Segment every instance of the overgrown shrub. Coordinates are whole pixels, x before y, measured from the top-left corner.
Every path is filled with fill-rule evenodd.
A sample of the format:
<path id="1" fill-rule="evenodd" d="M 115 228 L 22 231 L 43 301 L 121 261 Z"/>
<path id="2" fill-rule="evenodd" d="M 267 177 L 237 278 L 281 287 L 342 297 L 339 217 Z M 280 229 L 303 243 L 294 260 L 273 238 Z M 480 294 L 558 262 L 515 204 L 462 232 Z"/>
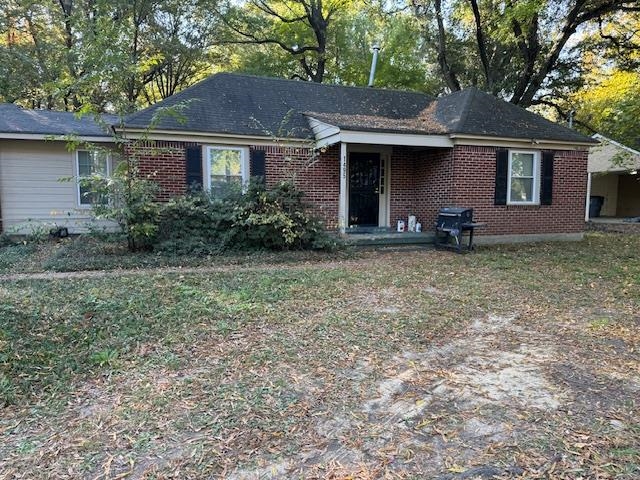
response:
<path id="1" fill-rule="evenodd" d="M 161 208 L 155 248 L 161 251 L 178 255 L 187 254 L 195 254 L 200 255 L 213 254 L 224 250 L 231 242 L 231 228 L 233 224 L 233 216 L 232 203 L 229 199 L 217 200 L 202 192 L 172 199 Z"/>
<path id="2" fill-rule="evenodd" d="M 0 248 L 2 247 L 11 246 L 15 244 L 16 243 L 10 236 L 5 233 L 0 233 Z"/>
<path id="3" fill-rule="evenodd" d="M 96 218 L 116 221 L 127 238 L 129 251 L 151 250 L 157 230 L 159 212 L 160 208 L 156 200 L 158 185 L 150 179 L 140 174 L 134 159 L 127 158 L 119 164 L 110 178 L 106 179 L 100 175 L 81 179 L 81 184 L 88 188 L 89 194 L 105 199 L 104 203 L 95 203 L 92 208 Z"/>
<path id="4" fill-rule="evenodd" d="M 283 182 L 272 189 L 267 190 L 259 182 L 250 185 L 245 195 L 241 196 L 234 212 L 233 231 L 235 244 L 249 249 L 264 248 L 274 250 L 281 250 L 323 248 L 327 246 L 327 235 L 321 222 L 310 213 L 308 208 L 303 201 L 303 193 L 296 189 L 291 183 Z"/>
<path id="5" fill-rule="evenodd" d="M 299 249 L 327 249 L 336 247 L 336 241 L 327 234 L 321 222 L 311 214 L 303 201 L 303 194 L 290 183 L 281 183 L 267 191 L 261 183 L 251 183 L 243 194 L 237 190 L 228 192 L 223 198 L 213 198 L 204 192 L 172 200 L 161 209 L 156 248 L 177 254 L 214 254 L 223 250 L 244 249 L 294 250 Z"/>

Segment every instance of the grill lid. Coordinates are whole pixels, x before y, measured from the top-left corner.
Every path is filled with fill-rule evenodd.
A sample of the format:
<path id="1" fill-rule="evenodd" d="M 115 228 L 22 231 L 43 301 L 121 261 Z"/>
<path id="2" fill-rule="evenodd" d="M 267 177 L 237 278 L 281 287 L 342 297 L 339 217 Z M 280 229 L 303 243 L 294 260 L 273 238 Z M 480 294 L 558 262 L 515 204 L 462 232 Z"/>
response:
<path id="1" fill-rule="evenodd" d="M 439 214 L 460 215 L 472 211 L 472 209 L 471 208 L 461 207 L 444 207 L 440 209 Z"/>

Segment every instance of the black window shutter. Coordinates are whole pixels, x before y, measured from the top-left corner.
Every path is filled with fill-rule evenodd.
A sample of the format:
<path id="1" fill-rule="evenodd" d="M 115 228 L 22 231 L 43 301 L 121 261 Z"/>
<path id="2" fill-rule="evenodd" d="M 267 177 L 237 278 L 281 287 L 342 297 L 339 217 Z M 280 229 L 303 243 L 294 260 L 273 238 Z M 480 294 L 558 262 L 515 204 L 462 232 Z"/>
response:
<path id="1" fill-rule="evenodd" d="M 547 151 L 542 153 L 541 174 L 542 174 L 541 181 L 541 191 L 540 200 L 542 205 L 551 205 L 552 203 L 553 180 L 554 160 L 554 152 Z"/>
<path id="2" fill-rule="evenodd" d="M 265 164 L 266 156 L 266 152 L 263 150 L 250 150 L 250 176 L 255 180 L 262 182 L 266 182 L 266 168 Z"/>
<path id="3" fill-rule="evenodd" d="M 188 146 L 186 149 L 186 182 L 188 191 L 194 191 L 201 190 L 203 185 L 202 160 L 202 146 Z"/>
<path id="4" fill-rule="evenodd" d="M 508 150 L 497 150 L 496 155 L 496 166 L 495 189 L 495 205 L 507 205 L 507 192 L 508 172 L 509 154 Z"/>

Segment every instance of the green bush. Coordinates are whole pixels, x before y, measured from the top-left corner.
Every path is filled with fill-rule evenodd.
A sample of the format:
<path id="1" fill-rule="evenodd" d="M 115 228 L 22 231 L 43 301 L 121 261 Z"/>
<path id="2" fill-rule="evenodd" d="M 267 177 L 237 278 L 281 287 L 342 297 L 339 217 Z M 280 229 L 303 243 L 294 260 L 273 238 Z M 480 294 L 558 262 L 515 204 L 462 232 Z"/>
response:
<path id="1" fill-rule="evenodd" d="M 272 189 L 267 190 L 259 183 L 251 184 L 245 195 L 241 196 L 234 212 L 233 230 L 234 234 L 233 240 L 235 244 L 244 248 L 255 249 L 285 250 L 322 248 L 327 246 L 327 236 L 321 222 L 309 213 L 308 207 L 303 203 L 303 193 L 295 188 L 291 183 L 282 182 Z"/>
<path id="2" fill-rule="evenodd" d="M 16 242 L 10 236 L 5 233 L 0 233 L 0 248 L 3 247 L 12 246 L 16 244 Z"/>
<path id="3" fill-rule="evenodd" d="M 205 193 L 197 193 L 173 199 L 163 206 L 160 213 L 155 248 L 163 252 L 177 255 L 190 254 L 204 255 L 217 253 L 225 249 L 231 242 L 230 233 L 233 222 L 233 213 L 230 209 L 231 202 L 227 200 L 217 200 L 213 199 Z"/>
<path id="4" fill-rule="evenodd" d="M 172 200 L 162 207 L 157 234 L 156 249 L 177 254 L 213 254 L 232 249 L 249 250 L 290 250 L 335 248 L 336 242 L 326 232 L 321 222 L 312 215 L 303 201 L 303 194 L 289 183 L 281 183 L 271 189 L 266 189 L 259 183 L 251 183 L 244 194 L 233 189 L 222 198 L 213 198 L 204 192 Z"/>
<path id="5" fill-rule="evenodd" d="M 130 251 L 142 251 L 151 249 L 157 232 L 159 209 L 156 199 L 159 187 L 150 177 L 143 176 L 138 169 L 135 159 L 127 158 L 118 165 L 110 178 L 106 179 L 101 175 L 83 178 L 80 182 L 87 190 L 88 194 L 104 199 L 104 203 L 96 203 L 91 207 L 96 218 L 116 221 L 127 238 L 128 247 Z"/>

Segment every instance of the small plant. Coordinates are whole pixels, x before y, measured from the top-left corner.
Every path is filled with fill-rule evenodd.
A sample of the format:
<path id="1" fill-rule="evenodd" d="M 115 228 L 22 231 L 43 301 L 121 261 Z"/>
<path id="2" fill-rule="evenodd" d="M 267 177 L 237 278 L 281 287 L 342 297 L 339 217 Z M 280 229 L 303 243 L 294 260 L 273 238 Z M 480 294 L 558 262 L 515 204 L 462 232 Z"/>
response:
<path id="1" fill-rule="evenodd" d="M 9 233 L 20 237 L 23 244 L 32 243 L 41 243 L 50 239 L 50 233 L 52 229 L 58 229 L 59 227 L 54 223 L 49 223 L 33 221 L 30 218 L 28 221 L 15 225 L 10 228 Z"/>
<path id="2" fill-rule="evenodd" d="M 12 246 L 16 244 L 16 243 L 11 237 L 11 236 L 5 233 L 0 233 L 0 248 L 5 247 Z"/>
<path id="3" fill-rule="evenodd" d="M 98 201 L 92 202 L 92 210 L 96 218 L 116 221 L 127 238 L 129 251 L 151 250 L 158 227 L 159 206 L 157 201 L 158 185 L 153 179 L 154 174 L 143 175 L 138 167 L 139 159 L 134 155 L 128 154 L 125 145 L 138 146 L 155 149 L 153 141 L 148 141 L 147 135 L 164 118 L 171 117 L 180 124 L 186 121 L 183 111 L 192 101 L 187 101 L 168 107 L 162 108 L 154 115 L 142 138 L 132 141 L 114 132 L 113 143 L 119 148 L 121 161 L 117 165 L 114 172 L 108 178 L 99 173 L 92 176 L 74 179 L 85 189 L 85 194 Z M 86 143 L 73 136 L 67 136 L 67 149 L 72 151 L 81 147 L 97 152 L 101 152 L 110 156 L 113 152 L 111 148 Z M 72 178 L 60 179 L 66 181 L 75 180 Z M 136 147 L 129 150 L 136 151 Z"/>
<path id="4" fill-rule="evenodd" d="M 241 197 L 236 208 L 233 222 L 235 243 L 251 249 L 289 250 L 313 248 L 325 239 L 326 234 L 323 226 L 320 221 L 310 214 L 308 206 L 303 203 L 303 193 L 292 184 L 287 182 L 283 182 L 270 189 L 266 189 L 261 183 L 250 184 L 245 195 Z"/>
<path id="5" fill-rule="evenodd" d="M 15 386 L 8 377 L 1 373 L 0 374 L 0 407 L 14 403 L 17 391 Z"/>
<path id="6" fill-rule="evenodd" d="M 611 320 L 607 318 L 600 318 L 592 321 L 591 321 L 589 325 L 590 329 L 595 330 L 599 330 L 603 329 L 607 327 L 611 324 Z"/>
<path id="7" fill-rule="evenodd" d="M 92 354 L 90 358 L 90 362 L 94 365 L 102 368 L 106 366 L 113 368 L 115 367 L 118 358 L 118 354 L 117 350 L 106 349 Z"/>

